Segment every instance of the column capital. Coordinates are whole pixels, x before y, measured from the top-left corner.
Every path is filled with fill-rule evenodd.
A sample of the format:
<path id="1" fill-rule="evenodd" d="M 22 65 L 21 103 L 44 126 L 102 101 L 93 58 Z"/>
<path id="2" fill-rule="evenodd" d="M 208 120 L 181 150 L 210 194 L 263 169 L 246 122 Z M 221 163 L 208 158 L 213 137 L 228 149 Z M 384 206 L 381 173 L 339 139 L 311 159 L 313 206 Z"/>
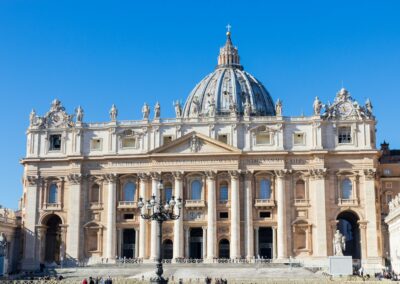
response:
<path id="1" fill-rule="evenodd" d="M 25 177 L 25 179 L 29 186 L 38 185 L 40 182 L 40 177 L 35 175 L 34 176 L 29 175 Z"/>
<path id="2" fill-rule="evenodd" d="M 207 179 L 215 179 L 216 177 L 216 172 L 214 171 L 206 171 L 205 173 L 207 177 Z"/>
<path id="3" fill-rule="evenodd" d="M 190 230 L 190 226 L 186 225 L 184 226 L 183 226 L 185 231 L 186 231 Z"/>
<path id="4" fill-rule="evenodd" d="M 240 175 L 241 171 L 239 170 L 232 170 L 234 171 L 229 171 L 229 173 L 232 179 L 238 179 Z"/>
<path id="5" fill-rule="evenodd" d="M 367 227 L 368 221 L 364 220 L 361 220 L 357 222 L 359 225 L 360 229 L 361 229 L 365 230 Z"/>
<path id="6" fill-rule="evenodd" d="M 182 180 L 183 176 L 184 176 L 184 172 L 180 171 L 174 171 L 176 172 L 172 172 L 172 176 L 173 175 L 175 180 Z"/>
<path id="7" fill-rule="evenodd" d="M 326 176 L 327 172 L 327 169 L 325 168 L 320 168 L 318 169 L 312 169 L 308 170 L 308 172 L 312 178 L 317 179 L 322 179 Z"/>
<path id="8" fill-rule="evenodd" d="M 161 172 L 150 172 L 150 175 L 153 180 L 160 180 L 161 178 Z"/>
<path id="9" fill-rule="evenodd" d="M 244 175 L 244 176 L 246 180 L 252 180 L 252 179 L 254 175 L 254 171 L 250 171 L 248 170 L 241 173 Z"/>
<path id="10" fill-rule="evenodd" d="M 115 183 L 117 181 L 118 175 L 114 173 L 110 174 L 105 174 L 103 175 L 103 179 L 107 181 L 109 183 Z"/>
<path id="11" fill-rule="evenodd" d="M 147 173 L 139 173 L 138 176 L 141 181 L 147 181 L 149 178 L 149 174 Z"/>
<path id="12" fill-rule="evenodd" d="M 376 173 L 376 169 L 372 168 L 370 169 L 364 169 L 364 175 L 365 179 L 370 180 L 371 180 L 375 179 Z"/>
<path id="13" fill-rule="evenodd" d="M 79 173 L 77 174 L 71 174 L 67 175 L 66 179 L 67 179 L 70 184 L 80 184 L 83 178 L 83 175 Z"/>
<path id="14" fill-rule="evenodd" d="M 286 169 L 277 169 L 279 170 L 274 170 L 275 175 L 279 178 L 284 178 L 289 172 L 290 174 L 290 171 Z"/>

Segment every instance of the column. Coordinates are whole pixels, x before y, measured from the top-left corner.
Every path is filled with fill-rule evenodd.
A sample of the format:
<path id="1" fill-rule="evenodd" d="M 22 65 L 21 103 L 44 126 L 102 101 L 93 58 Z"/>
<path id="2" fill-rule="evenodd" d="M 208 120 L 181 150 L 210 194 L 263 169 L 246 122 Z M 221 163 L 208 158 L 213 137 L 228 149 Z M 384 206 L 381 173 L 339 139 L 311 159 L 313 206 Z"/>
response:
<path id="1" fill-rule="evenodd" d="M 173 259 L 182 258 L 184 257 L 183 250 L 184 245 L 183 236 L 183 209 L 184 211 L 183 207 L 180 212 L 181 216 L 175 221 L 174 222 L 174 229 L 173 252 Z M 175 172 L 173 173 L 175 181 L 174 188 L 174 194 L 177 201 L 178 197 L 183 198 L 183 182 L 182 184 L 183 177 L 183 173 L 179 172 Z M 179 214 L 179 209 L 175 207 L 175 214 Z M 184 204 L 183 201 L 182 199 L 182 204 Z"/>
<path id="2" fill-rule="evenodd" d="M 81 248 L 80 244 L 81 212 L 81 188 L 82 174 L 71 174 L 67 176 L 68 184 L 69 182 L 68 188 L 68 227 L 67 236 L 66 251 L 69 257 L 73 258 L 75 261 L 79 261 Z"/>
<path id="3" fill-rule="evenodd" d="M 150 259 L 152 260 L 156 260 L 159 256 L 159 250 L 158 239 L 159 229 L 157 221 L 153 220 L 151 222 L 151 234 L 150 255 Z M 152 181 L 152 195 L 156 195 L 156 200 L 159 201 L 159 193 L 158 186 L 160 182 L 160 174 L 158 173 L 151 173 Z"/>
<path id="4" fill-rule="evenodd" d="M 230 252 L 230 259 L 241 258 L 240 247 L 240 212 L 239 179 L 239 172 L 235 171 L 230 171 L 231 177 L 231 229 Z"/>
<path id="5" fill-rule="evenodd" d="M 216 247 L 215 242 L 217 238 L 216 217 L 216 190 L 215 181 L 216 173 L 211 171 L 206 173 L 207 177 L 207 224 L 208 228 L 207 233 L 207 259 L 211 260 L 216 257 Z"/>
<path id="6" fill-rule="evenodd" d="M 116 188 L 117 174 L 109 174 L 104 176 L 108 183 L 108 190 L 107 196 L 108 194 L 107 207 L 107 223 L 106 242 L 107 240 L 106 246 L 105 257 L 109 259 L 114 259 L 116 255 L 116 250 L 115 252 L 116 246 Z"/>
<path id="7" fill-rule="evenodd" d="M 135 228 L 135 251 L 134 258 L 138 258 L 139 254 L 139 229 L 137 228 Z"/>
<path id="8" fill-rule="evenodd" d="M 326 257 L 327 255 L 327 235 L 326 212 L 326 201 L 325 179 L 326 169 L 317 169 L 312 171 L 311 172 L 312 176 L 311 187 L 312 191 L 311 198 L 312 205 L 314 209 L 314 227 L 312 232 L 313 240 L 313 256 Z"/>
<path id="9" fill-rule="evenodd" d="M 24 253 L 22 265 L 22 270 L 35 270 L 39 268 L 39 254 L 36 250 L 36 234 L 37 234 L 35 226 L 36 226 L 38 217 L 38 193 L 40 186 L 40 179 L 36 176 L 27 176 L 24 182 L 26 194 L 25 222 L 24 224 L 25 228 L 24 232 L 25 236 L 24 247 Z"/>
<path id="10" fill-rule="evenodd" d="M 41 226 L 37 228 L 39 245 L 38 247 L 39 255 L 39 259 L 38 259 L 40 263 L 44 263 L 45 259 L 45 246 L 47 227 L 45 226 Z"/>
<path id="11" fill-rule="evenodd" d="M 245 202 L 244 218 L 245 224 L 245 239 L 246 259 L 250 259 L 254 257 L 254 240 L 253 217 L 253 202 L 252 185 L 253 175 L 251 172 L 247 172 L 245 176 L 244 198 Z"/>
<path id="12" fill-rule="evenodd" d="M 359 225 L 360 235 L 361 256 L 361 259 L 364 260 L 367 258 L 367 241 L 366 237 L 367 233 L 367 221 L 358 221 Z"/>
<path id="13" fill-rule="evenodd" d="M 203 231 L 203 240 L 202 255 L 203 259 L 206 259 L 207 247 L 207 227 L 205 226 L 202 227 Z"/>
<path id="14" fill-rule="evenodd" d="M 276 170 L 275 173 L 277 177 L 276 179 L 277 201 L 277 258 L 280 259 L 285 258 L 286 254 L 286 249 L 285 230 L 286 226 L 285 213 L 286 204 L 285 200 L 285 196 L 284 177 L 287 171 L 288 170 Z"/>
<path id="15" fill-rule="evenodd" d="M 254 227 L 255 241 L 255 253 L 257 259 L 259 256 L 259 227 Z"/>
<path id="16" fill-rule="evenodd" d="M 366 239 L 368 243 L 366 245 L 368 258 L 378 257 L 377 224 L 376 204 L 375 183 L 375 169 L 364 170 L 364 191 L 365 197 L 364 195 L 365 201 L 365 218 L 368 222 L 366 230 Z M 352 190 L 356 190 L 355 188 Z"/>
<path id="17" fill-rule="evenodd" d="M 272 228 L 273 234 L 273 245 L 272 258 L 275 259 L 277 258 L 277 226 L 273 226 Z"/>
<path id="18" fill-rule="evenodd" d="M 185 258 L 189 258 L 189 248 L 190 242 L 189 244 L 190 231 L 190 227 L 186 227 L 186 226 L 184 227 L 185 233 Z"/>
<path id="19" fill-rule="evenodd" d="M 141 258 L 146 258 L 148 257 L 146 251 L 146 243 L 147 231 L 146 220 L 140 217 L 139 224 L 139 252 L 138 257 Z M 140 181 L 140 191 L 139 196 L 143 198 L 144 202 L 146 201 L 146 184 L 148 180 L 148 175 L 146 174 L 141 174 L 139 175 Z M 141 209 L 141 213 L 145 213 L 145 206 Z"/>

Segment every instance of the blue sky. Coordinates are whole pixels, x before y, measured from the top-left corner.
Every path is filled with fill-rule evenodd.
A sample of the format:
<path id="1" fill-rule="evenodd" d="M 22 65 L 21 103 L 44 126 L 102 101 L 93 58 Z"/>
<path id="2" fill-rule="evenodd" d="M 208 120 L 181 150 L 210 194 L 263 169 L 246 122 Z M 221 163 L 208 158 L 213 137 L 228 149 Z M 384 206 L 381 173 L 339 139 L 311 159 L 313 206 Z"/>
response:
<path id="1" fill-rule="evenodd" d="M 161 104 L 161 117 L 173 117 L 172 100 L 180 99 L 184 102 L 191 89 L 216 66 L 219 47 L 225 43 L 225 25 L 232 24 L 232 41 L 238 46 L 244 68 L 258 78 L 270 92 L 274 100 L 283 99 L 284 115 L 311 114 L 313 98 L 317 95 L 325 102 L 334 98 L 342 83 L 360 103 L 364 103 L 367 97 L 371 98 L 378 121 L 377 141 L 389 140 L 391 148 L 400 148 L 398 125 L 400 79 L 400 1 L 69 1 L 20 1 L 0 0 L 0 86 L 2 125 L 2 136 L 0 140 L 0 205 L 15 208 L 22 191 L 21 180 L 23 172 L 19 161 L 24 155 L 29 113 L 33 107 L 42 116 L 48 109 L 52 100 L 58 97 L 70 113 L 80 104 L 85 109 L 85 121 L 107 121 L 109 107 L 115 102 L 119 110 L 119 119 L 138 119 L 144 101 L 153 106 L 158 99 Z"/>

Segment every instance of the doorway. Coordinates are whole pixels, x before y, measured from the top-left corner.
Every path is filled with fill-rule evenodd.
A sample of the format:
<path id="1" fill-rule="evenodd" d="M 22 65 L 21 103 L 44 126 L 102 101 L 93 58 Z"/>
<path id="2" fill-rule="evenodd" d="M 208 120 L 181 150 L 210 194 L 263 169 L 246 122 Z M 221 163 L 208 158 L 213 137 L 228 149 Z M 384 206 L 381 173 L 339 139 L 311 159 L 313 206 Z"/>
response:
<path id="1" fill-rule="evenodd" d="M 190 237 L 189 254 L 189 258 L 196 259 L 202 259 L 203 241 L 203 229 L 201 228 L 192 228 L 190 231 Z"/>

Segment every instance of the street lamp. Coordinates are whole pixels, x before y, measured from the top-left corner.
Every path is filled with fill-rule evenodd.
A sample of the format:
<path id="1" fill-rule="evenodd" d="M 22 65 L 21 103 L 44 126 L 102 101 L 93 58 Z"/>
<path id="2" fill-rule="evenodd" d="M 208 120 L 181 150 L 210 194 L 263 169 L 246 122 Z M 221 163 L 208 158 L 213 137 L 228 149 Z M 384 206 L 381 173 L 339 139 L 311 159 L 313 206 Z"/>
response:
<path id="1" fill-rule="evenodd" d="M 162 278 L 163 271 L 162 258 L 161 254 L 162 240 L 162 225 L 164 221 L 171 220 L 175 220 L 179 219 L 182 206 L 182 200 L 179 196 L 176 201 L 173 195 L 170 200 L 163 203 L 161 196 L 156 201 L 156 196 L 153 194 L 150 200 L 144 202 L 142 197 L 139 198 L 138 207 L 141 211 L 141 216 L 143 219 L 157 221 L 159 229 L 158 239 L 159 245 L 159 255 L 157 259 L 156 269 L 156 273 L 157 277 L 151 278 L 150 281 L 152 283 L 159 283 L 161 284 L 168 283 L 168 278 Z M 162 180 L 159 182 L 158 188 L 160 194 L 163 187 Z M 174 213 L 175 209 L 175 205 L 178 210 L 178 214 Z M 144 208 L 144 212 L 142 212 L 142 208 Z"/>

